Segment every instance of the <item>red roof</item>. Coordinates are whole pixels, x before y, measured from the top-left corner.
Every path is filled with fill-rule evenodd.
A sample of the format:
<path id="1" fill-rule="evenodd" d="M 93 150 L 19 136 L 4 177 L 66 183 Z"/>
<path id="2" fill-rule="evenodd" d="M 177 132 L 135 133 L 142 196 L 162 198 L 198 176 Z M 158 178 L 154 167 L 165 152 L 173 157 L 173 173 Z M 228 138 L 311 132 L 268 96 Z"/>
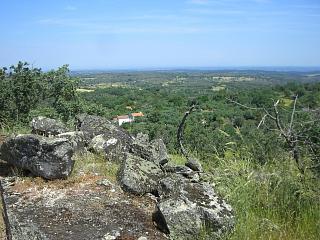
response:
<path id="1" fill-rule="evenodd" d="M 139 113 L 132 113 L 131 115 L 134 117 L 142 117 L 145 115 L 141 112 L 137 112 Z"/>

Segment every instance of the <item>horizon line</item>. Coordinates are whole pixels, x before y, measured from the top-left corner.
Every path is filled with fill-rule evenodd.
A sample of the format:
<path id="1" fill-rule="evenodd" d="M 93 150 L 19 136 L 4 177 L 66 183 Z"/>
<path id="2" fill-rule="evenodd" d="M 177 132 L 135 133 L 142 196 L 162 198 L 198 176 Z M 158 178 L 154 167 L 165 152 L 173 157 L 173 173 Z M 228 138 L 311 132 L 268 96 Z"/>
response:
<path id="1" fill-rule="evenodd" d="M 188 66 L 182 67 L 119 67 L 101 68 L 103 67 L 95 68 L 70 68 L 70 72 L 91 72 L 89 71 L 98 72 L 122 72 L 120 71 L 126 72 L 131 71 L 135 72 L 144 71 L 220 71 L 226 70 L 233 71 L 252 71 L 256 70 L 265 71 L 274 71 L 291 72 L 320 71 L 320 66 L 228 66 L 210 67 Z"/>

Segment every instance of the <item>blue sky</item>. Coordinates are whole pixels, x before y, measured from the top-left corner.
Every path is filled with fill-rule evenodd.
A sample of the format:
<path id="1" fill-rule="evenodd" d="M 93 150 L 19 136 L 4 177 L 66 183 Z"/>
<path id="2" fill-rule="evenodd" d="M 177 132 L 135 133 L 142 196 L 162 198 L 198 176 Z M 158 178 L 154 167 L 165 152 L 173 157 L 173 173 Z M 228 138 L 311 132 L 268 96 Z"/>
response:
<path id="1" fill-rule="evenodd" d="M 149 0 L 40 0 L 0 0 L 1 5 L 0 22 L 0 66 L 8 66 L 20 60 L 28 61 L 36 66 L 46 69 L 55 68 L 63 64 L 70 64 L 71 69 L 98 69 L 145 68 L 249 66 L 320 66 L 320 0 L 314 0 L 161 0 L 157 1 Z"/>

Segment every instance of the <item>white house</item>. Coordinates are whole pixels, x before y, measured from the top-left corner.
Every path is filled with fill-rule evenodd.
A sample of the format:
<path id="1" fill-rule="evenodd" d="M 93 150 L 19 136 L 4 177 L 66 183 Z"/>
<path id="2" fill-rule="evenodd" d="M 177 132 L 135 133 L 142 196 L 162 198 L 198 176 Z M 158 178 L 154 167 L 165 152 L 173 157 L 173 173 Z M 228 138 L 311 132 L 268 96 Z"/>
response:
<path id="1" fill-rule="evenodd" d="M 118 116 L 112 120 L 114 120 L 114 121 L 118 122 L 119 127 L 120 126 L 124 123 L 129 123 L 134 121 L 135 119 L 135 117 L 142 117 L 145 115 L 141 112 L 137 112 L 139 113 L 131 113 L 127 115 L 124 115 Z"/>

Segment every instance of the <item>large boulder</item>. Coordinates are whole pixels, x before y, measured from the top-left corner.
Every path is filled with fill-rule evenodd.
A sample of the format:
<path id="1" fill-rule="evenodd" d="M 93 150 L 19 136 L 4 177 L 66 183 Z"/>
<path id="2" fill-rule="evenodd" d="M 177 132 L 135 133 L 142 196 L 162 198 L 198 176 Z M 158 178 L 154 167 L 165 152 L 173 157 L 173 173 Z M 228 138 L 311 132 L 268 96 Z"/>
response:
<path id="1" fill-rule="evenodd" d="M 137 134 L 135 139 L 136 141 L 142 143 L 140 144 L 145 144 L 145 145 L 149 144 L 149 135 L 147 134 L 141 133 L 141 132 Z"/>
<path id="2" fill-rule="evenodd" d="M 123 159 L 123 154 L 129 150 L 133 140 L 131 136 L 123 129 L 113 124 L 105 118 L 97 116 L 89 115 L 82 114 L 82 115 L 77 116 L 77 121 L 76 125 L 77 129 L 83 132 L 85 137 L 86 142 L 89 147 L 89 150 L 92 150 L 94 152 L 105 153 L 106 159 L 118 162 L 121 162 Z"/>
<path id="3" fill-rule="evenodd" d="M 149 140 L 149 136 L 146 134 L 139 133 L 132 143 L 129 150 L 132 154 L 136 155 L 146 160 L 151 161 L 158 165 L 163 165 L 167 163 L 169 159 L 169 155 L 168 155 L 166 147 L 162 139 L 156 139 L 150 142 Z"/>
<path id="4" fill-rule="evenodd" d="M 128 192 L 139 195 L 142 195 L 146 193 L 150 193 L 157 194 L 158 190 L 158 185 L 159 181 L 164 175 L 162 171 L 159 166 L 150 161 L 148 161 L 137 156 L 133 155 L 129 153 L 126 153 L 126 157 L 125 162 L 124 160 L 120 169 L 118 180 L 122 188 L 123 189 Z"/>
<path id="5" fill-rule="evenodd" d="M 131 136 L 123 129 L 111 123 L 110 121 L 103 117 L 91 115 L 82 114 L 77 116 L 76 121 L 76 126 L 78 130 L 83 131 L 89 142 L 92 138 L 93 138 L 98 135 L 104 134 L 110 136 L 112 136 L 125 143 L 130 143 L 132 140 Z"/>
<path id="6" fill-rule="evenodd" d="M 143 144 L 143 143 L 136 140 L 134 140 L 130 146 L 129 151 L 132 154 L 138 156 L 143 159 L 149 161 L 150 161 L 157 164 L 155 156 L 153 150 L 150 146 L 149 144 Z"/>
<path id="7" fill-rule="evenodd" d="M 92 152 L 105 155 L 105 158 L 110 161 L 114 161 L 115 162 L 120 163 L 123 161 L 125 154 L 130 146 L 126 143 L 120 140 L 115 136 L 107 134 L 102 134 L 94 137 L 90 142 L 88 148 Z"/>
<path id="8" fill-rule="evenodd" d="M 162 202 L 158 205 L 158 209 L 153 217 L 156 223 L 160 230 L 167 234 L 170 234 L 171 239 L 196 239 L 199 235 L 202 224 L 202 222 L 196 206 L 196 205 L 187 199 L 181 199 L 169 199 L 166 201 Z"/>
<path id="9" fill-rule="evenodd" d="M 199 235 L 204 225 L 210 234 L 210 239 L 220 239 L 223 233 L 225 233 L 233 228 L 234 224 L 234 217 L 232 209 L 225 201 L 216 194 L 211 186 L 207 183 L 195 183 L 183 178 L 178 175 L 172 175 L 174 176 L 164 178 L 160 182 L 161 190 L 160 191 L 161 197 L 153 217 L 157 225 L 161 230 L 170 235 L 172 239 L 193 239 Z"/>
<path id="10" fill-rule="evenodd" d="M 169 160 L 170 159 L 168 153 L 167 154 L 167 149 L 165 144 L 162 139 L 156 139 L 152 141 L 151 142 L 150 144 L 154 153 L 154 157 L 156 162 L 161 165 L 162 165 L 166 164 Z"/>
<path id="11" fill-rule="evenodd" d="M 27 134 L 25 135 L 18 135 L 7 139 L 1 146 L 0 150 L 2 159 L 10 164 L 29 171 L 36 176 L 40 176 L 47 179 L 55 179 L 68 177 L 72 170 L 74 163 L 72 159 L 73 151 L 73 147 L 67 138 L 49 138 L 31 134 Z"/>
<path id="12" fill-rule="evenodd" d="M 63 133 L 70 131 L 67 128 L 61 121 L 53 119 L 40 116 L 35 118 L 31 121 L 32 133 L 35 134 L 46 136 L 53 136 Z"/>
<path id="13" fill-rule="evenodd" d="M 81 131 L 75 131 L 71 132 L 68 132 L 62 133 L 56 136 L 60 138 L 65 138 L 69 140 L 74 151 L 75 152 L 80 152 L 80 153 L 85 151 L 86 150 L 85 145 L 85 137 L 83 132 Z"/>

